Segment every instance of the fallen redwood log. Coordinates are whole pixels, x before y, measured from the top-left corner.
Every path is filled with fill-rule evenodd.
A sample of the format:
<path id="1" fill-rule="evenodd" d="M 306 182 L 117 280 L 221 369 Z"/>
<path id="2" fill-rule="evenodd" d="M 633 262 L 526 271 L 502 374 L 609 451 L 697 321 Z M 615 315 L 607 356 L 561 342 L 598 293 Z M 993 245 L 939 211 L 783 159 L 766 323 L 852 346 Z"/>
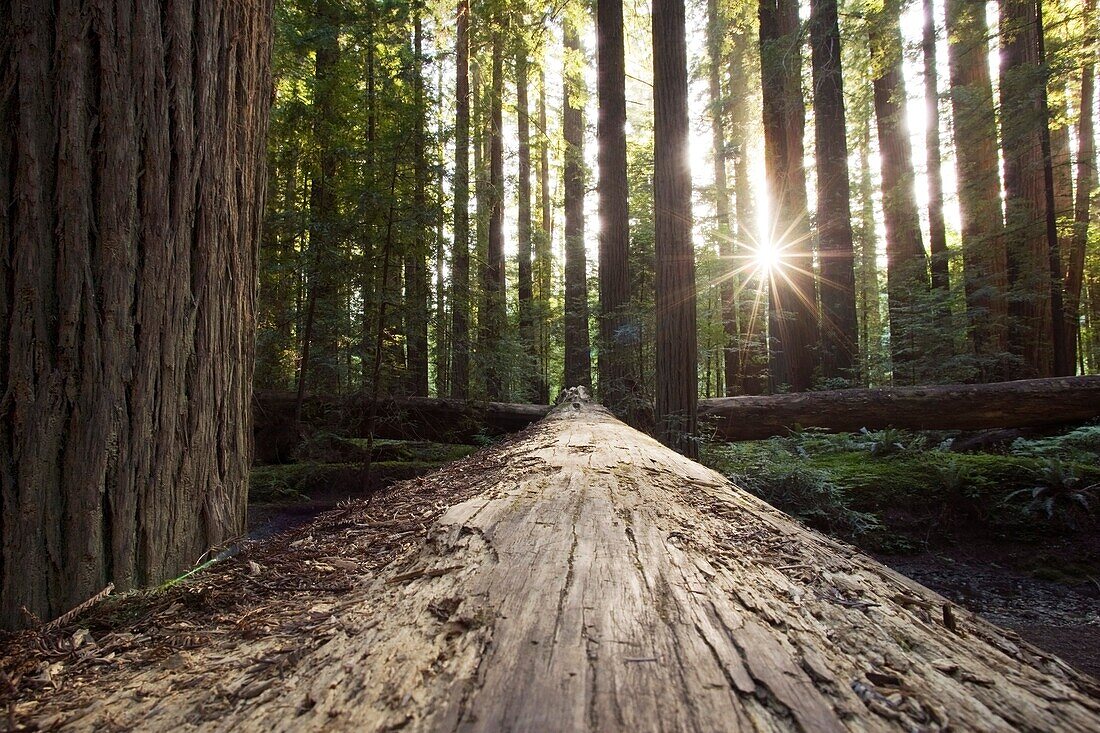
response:
<path id="1" fill-rule="evenodd" d="M 544 417 L 550 408 L 544 405 L 487 402 L 481 403 L 450 399 L 419 397 L 394 397 L 378 401 L 373 430 L 377 437 L 442 442 L 470 442 L 478 436 L 499 436 L 517 432 Z M 256 459 L 262 463 L 280 463 L 290 459 L 292 451 L 301 442 L 300 427 L 295 422 L 296 394 L 258 390 L 253 396 L 254 434 Z M 351 437 L 366 437 L 370 428 L 371 399 L 360 396 L 338 397 L 308 396 L 303 403 L 302 424 L 312 430 L 327 430 Z"/>
<path id="2" fill-rule="evenodd" d="M 916 430 L 977 430 L 1064 425 L 1100 417 L 1100 377 L 1090 376 L 1030 380 L 985 384 L 858 389 L 712 399 L 699 401 L 700 421 L 714 436 L 727 440 L 751 440 L 784 434 L 795 426 L 821 428 L 834 432 L 848 432 L 889 427 Z"/>
<path id="3" fill-rule="evenodd" d="M 301 592 L 225 619 L 226 632 L 187 631 L 202 641 L 186 652 L 143 664 L 100 668 L 104 677 L 62 692 L 46 692 L 36 717 L 74 730 L 202 728 L 239 731 L 302 730 L 550 731 L 615 730 L 877 731 L 882 730 L 1100 730 L 1100 689 L 1096 681 L 843 544 L 824 537 L 578 398 L 515 440 L 450 466 L 431 478 L 393 490 L 407 502 L 374 521 L 353 505 L 329 523 L 346 555 L 321 559 L 329 568 L 366 566 L 376 542 L 355 540 L 380 526 L 424 528 L 403 554 L 376 573 L 355 575 L 334 603 L 315 591 Z M 304 552 L 311 541 L 332 552 L 319 525 L 285 546 L 287 553 Z M 239 574 L 252 588 L 272 585 L 263 561 Z M 420 519 L 442 496 L 459 494 L 429 522 Z M 278 633 L 242 635 L 232 629 L 254 628 L 258 620 Z M 317 575 L 318 560 L 302 572 Z"/>

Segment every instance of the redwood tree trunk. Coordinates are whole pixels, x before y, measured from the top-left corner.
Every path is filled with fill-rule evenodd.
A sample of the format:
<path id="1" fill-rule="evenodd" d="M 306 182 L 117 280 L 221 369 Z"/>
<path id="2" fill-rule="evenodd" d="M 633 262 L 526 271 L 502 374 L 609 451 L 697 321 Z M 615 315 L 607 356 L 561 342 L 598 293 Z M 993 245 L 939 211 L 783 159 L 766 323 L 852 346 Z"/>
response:
<path id="1" fill-rule="evenodd" d="M 917 203 L 915 197 L 912 153 L 906 116 L 905 89 L 902 75 L 901 34 L 895 16 L 883 19 L 883 31 L 872 33 L 873 53 L 877 56 L 883 73 L 874 80 L 874 102 L 880 154 L 887 257 L 887 284 L 893 381 L 899 384 L 914 384 L 930 374 L 919 365 L 930 344 L 923 332 L 927 314 L 929 286 L 928 263 L 922 240 Z M 897 12 L 888 8 L 886 13 Z"/>
<path id="2" fill-rule="evenodd" d="M 942 318 L 950 314 L 947 300 L 950 288 L 949 266 L 943 203 L 943 185 L 941 167 L 941 155 L 938 74 L 936 63 L 936 35 L 933 0 L 923 0 L 923 20 L 922 51 L 924 71 L 926 122 L 926 162 L 929 200 L 928 211 L 930 237 L 929 242 L 931 258 L 931 283 L 938 296 L 937 315 Z"/>
<path id="3" fill-rule="evenodd" d="M 694 253 L 692 244 L 691 175 L 688 153 L 688 96 L 684 0 L 654 0 L 652 14 L 654 74 L 654 214 L 656 261 L 656 423 L 658 435 L 665 444 L 690 457 L 698 456 L 698 447 L 695 439 L 697 416 L 697 339 Z"/>
<path id="4" fill-rule="evenodd" d="M 1020 360 L 1016 375 L 1022 377 L 1039 377 L 1053 374 L 1053 339 L 1050 284 L 1049 247 L 1045 223 L 1047 204 L 1042 137 L 1047 122 L 1041 101 L 1045 78 L 1038 56 L 1038 29 L 1035 0 L 1000 0 L 1001 69 L 999 86 L 1001 105 L 1001 141 L 1004 164 L 1005 212 L 1009 283 L 1011 289 L 1009 343 L 1011 353 Z"/>
<path id="5" fill-rule="evenodd" d="M 501 357 L 499 348 L 506 324 L 505 303 L 503 167 L 503 136 L 502 113 L 503 81 L 503 36 L 502 19 L 498 16 L 493 18 L 492 38 L 489 143 L 489 176 L 487 193 L 489 214 L 487 250 L 482 273 L 483 307 L 479 324 L 481 336 L 482 366 L 485 372 L 487 393 L 490 400 L 500 399 L 504 388 L 499 361 Z"/>
<path id="6" fill-rule="evenodd" d="M 1086 253 L 1090 219 L 1090 206 L 1093 192 L 1097 185 L 1097 171 L 1093 113 L 1095 91 L 1094 70 L 1094 57 L 1091 57 L 1081 71 L 1081 90 L 1077 136 L 1079 142 L 1074 210 L 1074 228 L 1070 249 L 1066 257 L 1065 297 L 1067 363 L 1073 366 L 1078 360 L 1079 353 L 1085 350 L 1080 342 L 1080 317 Z M 1095 0 L 1091 0 L 1085 5 L 1091 12 L 1095 7 Z"/>
<path id="7" fill-rule="evenodd" d="M 584 206 L 585 184 L 583 146 L 584 127 L 582 106 L 583 78 L 574 66 L 567 61 L 564 83 L 563 132 L 565 147 L 564 175 L 565 213 L 565 387 L 582 386 L 591 387 L 591 362 L 588 318 L 586 257 L 584 243 Z M 566 54 L 577 55 L 583 54 L 577 30 L 569 18 L 565 20 L 564 39 Z"/>
<path id="8" fill-rule="evenodd" d="M 622 0 L 598 0 L 596 4 L 599 117 L 598 124 L 599 210 L 600 217 L 599 248 L 600 339 L 599 348 L 599 384 L 601 401 L 621 415 L 623 401 L 629 396 L 629 360 L 631 343 L 626 328 L 626 312 L 630 299 L 628 268 L 629 238 L 625 80 L 625 57 Z"/>
<path id="9" fill-rule="evenodd" d="M 769 197 L 774 213 L 764 244 L 780 251 L 783 262 L 769 272 L 769 335 L 773 387 L 788 386 L 793 392 L 811 389 L 816 365 L 817 327 L 815 282 L 812 270 L 803 141 L 805 122 L 805 107 L 801 83 L 800 25 L 796 0 L 760 0 L 759 9 L 765 157 Z"/>
<path id="10" fill-rule="evenodd" d="M 26 623 L 20 608 L 48 620 L 112 583 L 123 588 L 156 583 L 195 563 L 207 549 L 242 533 L 251 449 L 250 420 L 257 248 L 264 190 L 265 137 L 270 96 L 271 4 L 266 1 L 149 3 L 100 2 L 101 12 L 83 13 L 76 2 L 13 1 L 0 6 L 0 79 L 0 207 L 0 381 L 5 385 L 0 420 L 0 620 L 6 627 Z"/>
<path id="11" fill-rule="evenodd" d="M 952 108 L 966 297 L 970 333 L 978 363 L 978 373 L 983 380 L 990 381 L 1009 376 L 1005 358 L 1008 346 L 1007 327 L 1007 262 L 1004 242 L 997 149 L 997 132 L 989 67 L 988 27 L 983 5 L 965 0 L 946 0 L 946 29 L 948 34 Z"/>
<path id="12" fill-rule="evenodd" d="M 532 204 L 530 135 L 528 89 L 528 61 L 526 44 L 520 39 L 515 62 L 516 76 L 518 149 L 518 213 L 517 236 L 519 328 L 520 341 L 533 366 L 538 352 L 533 306 L 532 257 Z M 534 401 L 538 394 L 538 370 L 532 370 L 525 378 L 520 390 L 520 398 L 524 401 Z"/>
<path id="13" fill-rule="evenodd" d="M 550 186 L 549 139 L 546 97 L 546 80 L 544 69 L 540 74 L 539 99 L 539 189 L 541 218 L 539 233 L 535 247 L 535 259 L 536 271 L 533 278 L 537 284 L 536 301 L 539 329 L 539 382 L 538 401 L 544 404 L 549 403 L 550 330 L 549 326 L 553 263 L 551 250 L 553 225 Z"/>
<path id="14" fill-rule="evenodd" d="M 815 125 L 815 157 L 817 172 L 817 222 L 821 268 L 822 365 L 824 378 L 854 378 L 858 349 L 858 333 L 855 294 L 854 255 L 850 205 L 850 190 L 839 26 L 836 0 L 813 0 L 811 4 L 811 32 Z"/>
<path id="15" fill-rule="evenodd" d="M 414 150 L 415 185 L 413 201 L 415 221 L 413 235 L 404 259 L 405 298 L 404 304 L 406 339 L 407 381 L 410 395 L 427 396 L 429 388 L 429 355 L 428 351 L 429 295 L 427 261 L 430 237 L 433 232 L 426 212 L 428 178 L 426 126 L 427 109 L 424 96 L 422 6 L 418 1 L 414 8 L 414 104 L 416 119 Z"/>
<path id="16" fill-rule="evenodd" d="M 452 255 L 451 294 L 451 331 L 452 345 L 450 391 L 451 396 L 461 398 L 468 397 L 469 377 L 469 310 L 470 306 L 469 257 L 469 153 L 470 131 L 469 42 L 469 0 L 458 0 L 456 23 L 456 113 L 455 136 L 454 211 L 454 241 Z"/>

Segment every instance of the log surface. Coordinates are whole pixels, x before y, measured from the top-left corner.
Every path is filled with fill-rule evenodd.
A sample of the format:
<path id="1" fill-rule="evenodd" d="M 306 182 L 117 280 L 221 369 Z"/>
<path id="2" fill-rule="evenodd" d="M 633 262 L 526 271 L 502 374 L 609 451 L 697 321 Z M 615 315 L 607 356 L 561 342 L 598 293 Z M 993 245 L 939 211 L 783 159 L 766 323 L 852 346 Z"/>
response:
<path id="1" fill-rule="evenodd" d="M 94 704 L 63 721 L 71 730 L 196 728 L 209 730 L 662 731 L 1100 730 L 1097 682 L 843 544 L 809 530 L 713 473 L 615 420 L 601 408 L 569 402 L 500 452 L 499 469 L 481 474 L 444 469 L 435 481 L 477 481 L 477 492 L 443 511 L 415 552 L 376 575 L 364 576 L 331 612 L 333 621 L 318 644 L 301 643 L 294 665 L 276 666 L 285 639 L 228 638 L 87 691 Z"/>
<path id="2" fill-rule="evenodd" d="M 912 430 L 981 430 L 1004 428 L 1055 426 L 1082 422 L 1100 417 L 1100 376 L 1026 380 L 985 384 L 856 389 L 700 400 L 699 410 L 703 433 L 727 440 L 753 440 L 784 434 L 796 427 L 825 429 L 834 432 L 853 432 L 865 427 L 872 430 L 891 427 Z"/>

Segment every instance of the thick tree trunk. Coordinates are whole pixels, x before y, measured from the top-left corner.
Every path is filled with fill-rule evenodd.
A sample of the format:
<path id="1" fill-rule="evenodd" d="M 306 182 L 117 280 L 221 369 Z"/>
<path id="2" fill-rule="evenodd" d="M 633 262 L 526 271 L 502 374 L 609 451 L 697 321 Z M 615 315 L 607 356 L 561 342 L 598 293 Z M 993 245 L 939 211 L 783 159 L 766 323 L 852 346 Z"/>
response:
<path id="1" fill-rule="evenodd" d="M 997 383 L 825 391 L 794 395 L 780 395 L 703 400 L 700 404 L 700 419 L 714 429 L 715 436 L 728 440 L 751 440 L 786 434 L 795 427 L 824 429 L 836 432 L 853 432 L 861 429 L 966 430 L 1060 425 L 1084 422 L 1100 416 L 1100 377 L 1068 377 Z"/>
<path id="2" fill-rule="evenodd" d="M 584 127 L 582 102 L 584 91 L 584 82 L 580 64 L 575 61 L 566 61 L 564 77 L 563 132 L 565 147 L 564 155 L 565 261 L 565 351 L 564 380 L 566 385 L 592 387 L 587 291 L 587 270 L 584 234 L 585 169 L 583 149 Z M 584 54 L 574 22 L 567 17 L 565 21 L 564 38 L 565 53 L 573 58 Z"/>
<path id="3" fill-rule="evenodd" d="M 906 96 L 902 73 L 902 38 L 896 15 L 880 18 L 883 28 L 871 34 L 872 52 L 882 72 L 874 81 L 874 101 L 880 154 L 887 257 L 887 284 L 893 381 L 898 384 L 915 384 L 931 373 L 921 362 L 932 344 L 928 336 L 929 279 L 927 258 L 923 245 L 914 185 L 915 179 L 907 119 Z M 896 9 L 888 6 L 886 13 L 896 13 Z"/>
<path id="4" fill-rule="evenodd" d="M 626 130 L 625 55 L 622 0 L 598 0 L 596 4 L 599 117 L 598 122 L 599 214 L 600 218 L 599 249 L 600 339 L 598 354 L 599 393 L 601 401 L 619 415 L 624 411 L 623 402 L 630 397 L 632 380 L 629 370 L 632 339 L 626 328 L 627 310 L 630 304 L 629 257 L 629 225 Z"/>
<path id="5" fill-rule="evenodd" d="M 805 107 L 801 83 L 801 38 L 797 2 L 793 0 L 759 0 L 759 11 L 765 159 L 772 223 L 761 246 L 779 251 L 782 262 L 768 271 L 769 313 L 769 337 L 773 388 L 788 387 L 793 391 L 804 391 L 811 388 L 817 363 L 817 300 L 812 262 L 803 140 L 805 124 Z"/>
<path id="6" fill-rule="evenodd" d="M 811 35 L 814 100 L 815 159 L 817 174 L 817 199 L 816 220 L 819 240 L 821 317 L 822 377 L 849 380 L 854 377 L 858 352 L 858 330 L 856 309 L 853 238 L 850 204 L 850 188 L 839 25 L 836 0 L 812 0 L 810 30 Z"/>
<path id="7" fill-rule="evenodd" d="M 78 4 L 15 0 L 0 7 L 0 177 L 0 383 L 4 384 L 0 444 L 0 625 L 26 623 L 22 609 L 48 620 L 113 583 L 121 589 L 158 582 L 195 563 L 207 549 L 242 533 L 251 449 L 249 402 L 252 382 L 257 249 L 264 191 L 265 138 L 270 97 L 271 3 L 262 0 L 177 2 L 165 10 L 157 3 L 100 2 L 100 12 L 82 11 Z"/>
<path id="8" fill-rule="evenodd" d="M 35 711 L 37 725 L 53 717 L 69 730 L 181 730 L 210 715 L 205 725 L 249 733 L 292 727 L 296 730 L 525 731 L 803 731 L 986 730 L 1085 731 L 1100 728 L 1096 681 L 853 549 L 804 527 L 721 477 L 614 419 L 607 411 L 572 398 L 520 439 L 362 502 L 351 504 L 288 537 L 276 552 L 261 545 L 248 557 L 226 563 L 200 582 L 295 589 L 270 591 L 259 606 L 213 614 L 189 632 L 187 654 L 136 664 L 123 655 L 106 673 L 62 696 L 53 691 L 15 709 Z M 340 590 L 302 592 L 294 571 Z M 260 622 L 279 633 L 240 633 Z"/>
<path id="9" fill-rule="evenodd" d="M 520 341 L 533 366 L 537 363 L 538 343 L 535 331 L 535 315 L 533 297 L 532 238 L 532 210 L 531 159 L 528 80 L 528 53 L 525 41 L 519 40 L 515 63 L 516 74 L 518 153 L 518 212 L 517 235 L 519 333 Z M 539 379 L 537 369 L 527 372 L 518 395 L 524 402 L 538 399 Z"/>
<path id="10" fill-rule="evenodd" d="M 506 326 L 504 236 L 503 123 L 502 117 L 504 21 L 500 14 L 495 14 L 492 22 L 489 145 L 489 175 L 487 195 L 489 213 L 487 251 L 482 270 L 482 310 L 479 322 L 481 366 L 485 373 L 487 396 L 492 400 L 500 399 L 505 389 L 502 372 L 500 345 Z"/>
<path id="11" fill-rule="evenodd" d="M 922 0 L 923 20 L 922 49 L 925 95 L 926 131 L 925 146 L 929 202 L 928 206 L 931 284 L 936 296 L 936 318 L 941 324 L 951 327 L 946 321 L 950 314 L 947 300 L 950 294 L 949 257 L 947 246 L 942 173 L 941 169 L 940 114 L 938 78 L 936 59 L 936 32 L 933 0 Z"/>
<path id="12" fill-rule="evenodd" d="M 1010 297 L 1009 349 L 1020 362 L 1013 376 L 1039 377 L 1053 375 L 1053 338 L 1050 290 L 1049 244 L 1046 230 L 1047 190 L 1044 179 L 1043 131 L 1048 124 L 1040 101 L 1046 78 L 1038 57 L 1039 42 L 1035 0 L 1000 0 L 1001 67 L 999 84 L 1001 107 L 1001 146 L 1004 162 L 1005 217 Z"/>
<path id="13" fill-rule="evenodd" d="M 698 391 L 696 301 L 694 252 L 692 243 L 691 174 L 688 147 L 689 134 L 685 10 L 683 0 L 655 0 L 653 5 L 654 93 L 654 218 L 656 261 L 656 404 L 655 417 L 658 436 L 665 444 L 690 457 L 698 455 L 696 439 L 696 408 Z"/>
<path id="14" fill-rule="evenodd" d="M 988 27 L 983 4 L 964 0 L 946 0 L 946 29 L 948 34 L 951 93 L 966 297 L 970 333 L 977 359 L 979 374 L 986 381 L 1006 378 L 1009 372 L 1006 356 L 1008 350 L 1007 293 L 1008 281 L 998 169 L 997 132 L 989 67 Z"/>
<path id="15" fill-rule="evenodd" d="M 452 255 L 451 289 L 452 345 L 450 395 L 459 398 L 467 398 L 469 386 L 469 318 L 470 314 L 469 201 L 470 90 L 469 83 L 469 0 L 458 0 L 456 23 L 456 112 L 455 135 L 454 212 L 454 241 Z"/>

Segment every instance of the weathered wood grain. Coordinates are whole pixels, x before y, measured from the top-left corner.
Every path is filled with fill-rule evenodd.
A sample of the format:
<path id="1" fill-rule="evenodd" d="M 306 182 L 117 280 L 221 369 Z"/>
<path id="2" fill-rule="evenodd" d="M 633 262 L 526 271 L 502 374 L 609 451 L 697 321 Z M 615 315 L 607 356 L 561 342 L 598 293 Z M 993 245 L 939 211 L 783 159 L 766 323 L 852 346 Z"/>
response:
<path id="1" fill-rule="evenodd" d="M 294 639 L 225 640 L 113 681 L 85 711 L 63 722 L 71 730 L 196 728 L 207 730 L 718 731 L 966 730 L 1083 731 L 1100 729 L 1100 704 L 1096 682 L 845 545 L 808 530 L 711 472 L 617 421 L 601 408 L 568 402 L 505 452 L 512 471 L 486 473 L 481 494 L 448 508 L 414 556 L 361 583 L 332 613 L 325 643 L 305 647 L 296 662 L 274 675 L 273 661 L 293 652 Z"/>

